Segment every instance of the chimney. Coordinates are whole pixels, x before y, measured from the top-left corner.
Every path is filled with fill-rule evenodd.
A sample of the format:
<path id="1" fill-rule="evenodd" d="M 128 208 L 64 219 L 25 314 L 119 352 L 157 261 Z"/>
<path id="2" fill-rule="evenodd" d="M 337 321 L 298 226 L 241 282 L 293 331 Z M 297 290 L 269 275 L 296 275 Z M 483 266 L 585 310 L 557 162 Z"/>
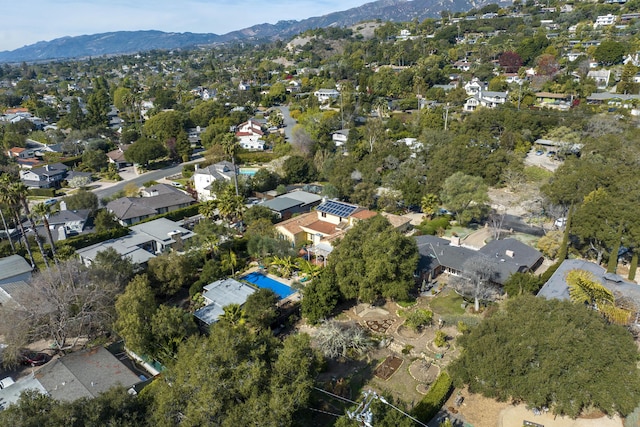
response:
<path id="1" fill-rule="evenodd" d="M 66 211 L 67 209 L 66 202 L 63 200 L 59 202 L 59 205 L 60 211 Z"/>
<path id="2" fill-rule="evenodd" d="M 456 236 L 455 236 L 451 238 L 451 245 L 454 246 L 460 246 L 460 237 Z"/>
<path id="3" fill-rule="evenodd" d="M 506 250 L 505 252 L 506 256 L 510 257 L 511 258 L 515 257 L 514 256 L 514 251 L 512 250 Z"/>
<path id="4" fill-rule="evenodd" d="M 194 165 L 194 170 L 197 171 L 199 170 L 199 165 L 197 164 Z"/>
<path id="5" fill-rule="evenodd" d="M 46 171 L 50 171 L 50 167 L 47 163 L 47 165 L 45 165 L 45 169 Z"/>

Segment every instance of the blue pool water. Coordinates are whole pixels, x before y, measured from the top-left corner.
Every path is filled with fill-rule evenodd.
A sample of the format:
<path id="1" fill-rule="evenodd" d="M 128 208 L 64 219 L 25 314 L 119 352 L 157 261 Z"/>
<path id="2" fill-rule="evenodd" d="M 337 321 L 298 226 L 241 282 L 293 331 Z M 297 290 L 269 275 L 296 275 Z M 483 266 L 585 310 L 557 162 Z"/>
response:
<path id="1" fill-rule="evenodd" d="M 257 272 L 253 272 L 241 278 L 261 288 L 267 288 L 272 290 L 282 299 L 287 297 L 295 292 L 293 289 L 286 285 Z"/>
<path id="2" fill-rule="evenodd" d="M 259 168 L 239 168 L 239 174 L 249 176 L 253 176 L 257 172 Z"/>

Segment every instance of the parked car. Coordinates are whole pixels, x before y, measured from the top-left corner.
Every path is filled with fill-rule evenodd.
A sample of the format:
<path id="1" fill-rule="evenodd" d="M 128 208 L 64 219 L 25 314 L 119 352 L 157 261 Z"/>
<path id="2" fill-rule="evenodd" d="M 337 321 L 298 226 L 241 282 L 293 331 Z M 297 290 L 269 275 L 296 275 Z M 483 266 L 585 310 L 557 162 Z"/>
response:
<path id="1" fill-rule="evenodd" d="M 49 199 L 45 201 L 44 200 L 44 205 L 49 206 L 53 205 L 57 203 L 57 200 L 55 199 Z"/>
<path id="2" fill-rule="evenodd" d="M 183 186 L 180 182 L 172 181 L 171 180 L 171 185 L 175 187 L 179 187 L 179 188 Z"/>
<path id="3" fill-rule="evenodd" d="M 7 377 L 1 380 L 0 381 L 0 390 L 5 388 L 15 383 L 13 379 L 11 377 Z"/>
<path id="4" fill-rule="evenodd" d="M 28 351 L 23 351 L 20 355 L 20 360 L 21 364 L 30 366 L 34 367 L 35 366 L 39 366 L 43 365 L 48 362 L 52 358 L 48 354 L 40 352 Z"/>
<path id="5" fill-rule="evenodd" d="M 544 150 L 538 150 L 534 153 L 538 156 L 542 156 L 544 152 L 542 151 Z"/>
<path id="6" fill-rule="evenodd" d="M 554 151 L 550 151 L 547 153 L 547 157 L 552 157 L 556 155 L 556 152 Z"/>

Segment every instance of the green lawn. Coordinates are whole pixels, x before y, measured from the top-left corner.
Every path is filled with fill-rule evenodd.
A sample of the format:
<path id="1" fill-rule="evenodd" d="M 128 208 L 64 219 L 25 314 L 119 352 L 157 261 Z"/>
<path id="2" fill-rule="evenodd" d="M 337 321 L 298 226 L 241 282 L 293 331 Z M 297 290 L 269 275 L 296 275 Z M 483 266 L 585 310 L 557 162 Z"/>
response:
<path id="1" fill-rule="evenodd" d="M 442 316 L 447 315 L 461 315 L 465 314 L 465 310 L 460 306 L 464 302 L 463 298 L 452 290 L 448 290 L 433 298 L 429 304 L 432 310 L 436 313 Z"/>

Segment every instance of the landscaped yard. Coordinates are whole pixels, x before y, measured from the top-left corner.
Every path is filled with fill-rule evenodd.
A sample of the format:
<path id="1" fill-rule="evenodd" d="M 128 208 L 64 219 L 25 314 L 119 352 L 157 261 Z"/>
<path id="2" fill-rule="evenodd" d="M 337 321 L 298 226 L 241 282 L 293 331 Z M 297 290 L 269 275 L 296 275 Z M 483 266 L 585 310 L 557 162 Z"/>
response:
<path id="1" fill-rule="evenodd" d="M 463 298 L 452 290 L 445 290 L 445 291 L 431 300 L 429 304 L 430 308 L 436 313 L 440 315 L 461 315 L 465 314 L 465 309 L 461 306 L 464 302 Z"/>

